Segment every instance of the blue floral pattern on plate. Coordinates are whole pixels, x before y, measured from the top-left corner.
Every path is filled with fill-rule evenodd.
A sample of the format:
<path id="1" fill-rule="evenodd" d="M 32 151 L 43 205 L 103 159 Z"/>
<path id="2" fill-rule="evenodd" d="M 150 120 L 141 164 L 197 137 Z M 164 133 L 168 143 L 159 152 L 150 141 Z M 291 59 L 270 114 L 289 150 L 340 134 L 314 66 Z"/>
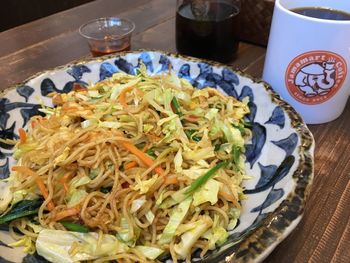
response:
<path id="1" fill-rule="evenodd" d="M 310 158 L 309 164 L 311 168 L 309 175 L 312 179 L 312 165 L 313 143 L 312 136 L 302 123 L 303 131 L 298 131 L 292 120 L 297 114 L 285 105 L 273 100 L 275 95 L 265 88 L 266 84 L 252 79 L 221 65 L 154 51 L 140 51 L 87 61 L 65 66 L 39 74 L 14 89 L 9 90 L 0 100 L 0 138 L 17 139 L 17 129 L 25 126 L 30 117 L 39 113 L 40 104 L 51 105 L 50 100 L 47 95 L 52 92 L 66 93 L 72 89 L 75 83 L 82 84 L 99 81 L 109 77 L 116 72 L 123 71 L 129 74 L 135 74 L 141 63 L 145 64 L 149 74 L 160 74 L 172 68 L 178 76 L 187 79 L 196 87 L 200 89 L 209 86 L 213 87 L 228 95 L 233 96 L 240 100 L 249 96 L 250 113 L 246 120 L 252 124 L 252 137 L 246 146 L 247 173 L 253 178 L 244 182 L 246 190 L 247 199 L 242 202 L 243 211 L 237 226 L 232 232 L 227 242 L 221 247 L 209 253 L 204 262 L 221 261 L 228 255 L 232 254 L 238 243 L 246 239 L 249 234 L 264 223 L 266 219 L 272 213 L 297 189 L 298 183 L 294 176 L 301 163 L 302 133 L 306 134 L 309 139 L 309 147 L 305 150 Z M 0 180 L 9 176 L 9 168 L 14 162 L 11 156 L 12 148 L 0 142 Z M 255 261 L 259 261 L 269 253 L 275 244 L 271 244 L 256 256 L 253 252 L 238 250 L 237 260 L 250 253 Z M 0 254 L 5 256 L 5 250 L 9 250 L 8 254 L 13 254 L 14 250 L 0 244 Z M 6 242 L 8 238 L 6 232 L 0 232 L 0 239 Z M 35 261 L 36 256 L 31 256 L 31 262 L 43 262 L 42 258 Z M 285 237 L 288 233 L 282 229 L 281 236 Z M 306 182 L 311 184 L 311 179 Z"/>

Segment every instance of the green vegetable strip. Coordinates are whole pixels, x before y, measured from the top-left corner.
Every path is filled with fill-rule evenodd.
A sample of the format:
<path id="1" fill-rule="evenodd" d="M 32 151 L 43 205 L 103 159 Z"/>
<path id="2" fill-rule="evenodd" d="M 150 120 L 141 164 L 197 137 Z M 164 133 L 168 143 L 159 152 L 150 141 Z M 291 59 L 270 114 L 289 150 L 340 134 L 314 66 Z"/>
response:
<path id="1" fill-rule="evenodd" d="M 151 148 L 146 151 L 147 155 L 148 155 L 155 158 L 157 157 L 153 149 Z"/>
<path id="2" fill-rule="evenodd" d="M 204 174 L 196 179 L 197 180 L 193 181 L 189 188 L 185 193 L 187 194 L 191 194 L 194 192 L 208 181 L 211 177 L 215 175 L 215 174 L 220 168 L 224 167 L 227 163 L 226 161 L 221 161 L 223 162 L 219 162 L 216 166 L 213 167 Z"/>
<path id="3" fill-rule="evenodd" d="M 60 221 L 60 222 L 66 229 L 70 231 L 77 232 L 85 233 L 89 232 L 89 228 L 88 228 L 84 226 L 79 224 L 66 221 Z"/>
<path id="4" fill-rule="evenodd" d="M 233 146 L 232 149 L 232 155 L 234 164 L 238 167 L 239 165 L 240 158 L 241 152 L 241 148 L 238 146 Z"/>
<path id="5" fill-rule="evenodd" d="M 7 223 L 5 222 L 10 222 L 16 219 L 30 215 L 37 214 L 39 208 L 43 202 L 43 200 L 41 199 L 37 199 L 35 200 L 23 200 L 15 204 L 10 211 L 6 214 L 0 217 L 0 224 Z"/>
<path id="6" fill-rule="evenodd" d="M 171 102 L 171 103 L 173 107 L 174 112 L 181 117 L 182 116 L 184 115 L 182 114 L 180 106 L 176 98 L 177 97 L 173 97 L 173 98 Z"/>
<path id="7" fill-rule="evenodd" d="M 196 130 L 185 130 L 185 133 L 188 138 L 193 140 L 194 141 L 198 142 L 201 141 L 202 138 L 198 136 L 192 136 L 195 131 Z"/>
<path id="8" fill-rule="evenodd" d="M 250 122 L 248 122 L 243 119 L 239 121 L 243 124 L 243 126 L 247 128 L 251 128 L 252 127 L 252 123 Z"/>
<path id="9" fill-rule="evenodd" d="M 181 109 L 179 104 L 176 98 L 177 97 L 173 97 L 173 98 L 171 102 L 172 107 L 174 112 L 181 117 L 184 114 L 181 111 Z M 202 138 L 198 136 L 192 136 L 192 134 L 196 131 L 192 130 L 185 130 L 185 133 L 189 139 L 193 139 L 192 140 L 197 142 L 201 141 Z"/>
<path id="10" fill-rule="evenodd" d="M 214 151 L 216 151 L 220 150 L 221 144 L 215 144 L 214 149 Z"/>
<path id="11" fill-rule="evenodd" d="M 233 123 L 233 127 L 237 128 L 240 132 L 243 137 L 247 134 L 246 133 L 244 128 L 245 127 L 241 125 L 243 124 L 235 125 Z"/>
<path id="12" fill-rule="evenodd" d="M 112 188 L 113 187 L 101 187 L 100 190 L 100 192 L 105 193 L 105 194 L 110 192 Z"/>

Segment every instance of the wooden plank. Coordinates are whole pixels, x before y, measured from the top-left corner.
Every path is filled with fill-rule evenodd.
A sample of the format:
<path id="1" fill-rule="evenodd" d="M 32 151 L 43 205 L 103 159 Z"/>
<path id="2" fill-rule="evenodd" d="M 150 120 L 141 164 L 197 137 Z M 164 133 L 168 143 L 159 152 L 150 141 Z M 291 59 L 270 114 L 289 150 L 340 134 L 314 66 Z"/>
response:
<path id="1" fill-rule="evenodd" d="M 83 4 L 93 1 L 94 0 L 65 0 L 57 1 L 37 0 L 33 1 L 21 0 L 12 0 L 6 2 L 6 8 L 0 8 L 0 31 L 4 31 L 23 24 L 45 17 Z"/>
<path id="2" fill-rule="evenodd" d="M 24 80 L 39 71 L 49 69 L 57 66 L 62 65 L 89 54 L 88 48 L 84 39 L 75 31 L 65 33 L 58 36 L 25 48 L 13 54 L 0 58 L 0 90 Z M 126 11 L 120 14 L 121 17 L 126 17 L 134 21 L 136 25 L 135 36 L 140 33 L 162 22 L 167 20 L 175 15 L 173 11 L 176 3 L 162 0 L 154 0 L 148 3 Z"/>
<path id="3" fill-rule="evenodd" d="M 79 26 L 88 21 L 97 18 L 107 16 L 116 16 L 122 14 L 139 6 L 152 2 L 149 0 L 135 0 L 131 1 L 117 0 L 99 0 L 83 5 L 34 21 L 1 33 L 2 44 L 0 47 L 0 57 L 5 56 L 11 53 L 20 51 L 23 49 L 49 39 L 56 38 L 59 36 L 68 32 L 75 32 Z M 29 35 L 28 32 L 32 32 Z"/>
<path id="4" fill-rule="evenodd" d="M 173 16 L 171 18 L 151 28 L 140 34 L 133 39 L 132 44 L 133 49 L 151 48 L 153 49 L 162 50 L 170 52 L 176 52 L 175 41 L 175 20 Z"/>
<path id="5" fill-rule="evenodd" d="M 233 68 L 237 68 L 253 76 L 254 77 L 260 77 L 261 75 L 261 68 L 262 70 L 261 64 L 264 60 L 266 50 L 264 48 L 247 43 L 241 41 L 240 45 L 239 52 L 237 55 L 237 59 L 231 63 L 230 63 Z"/>
<path id="6" fill-rule="evenodd" d="M 346 227 L 342 234 L 341 238 L 338 243 L 337 248 L 331 260 L 331 262 L 345 262 L 350 259 L 350 218 L 346 221 L 345 217 L 344 220 L 346 223 Z"/>
<path id="7" fill-rule="evenodd" d="M 264 50 L 260 50 L 263 49 L 260 47 L 254 46 L 248 51 L 249 53 L 244 57 L 250 57 L 248 56 L 252 53 L 254 54 L 254 56 L 249 64 L 246 65 L 246 67 L 243 67 L 243 71 L 252 76 L 258 78 L 262 78 L 263 65 L 264 65 L 265 58 L 265 54 Z M 256 52 L 253 53 L 253 50 L 254 51 Z"/>

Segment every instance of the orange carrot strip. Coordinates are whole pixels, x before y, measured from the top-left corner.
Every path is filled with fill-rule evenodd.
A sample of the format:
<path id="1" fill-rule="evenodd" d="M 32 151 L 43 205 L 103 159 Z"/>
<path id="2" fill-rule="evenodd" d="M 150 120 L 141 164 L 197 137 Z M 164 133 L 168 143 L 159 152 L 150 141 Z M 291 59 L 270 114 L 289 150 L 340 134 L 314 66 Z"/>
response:
<path id="1" fill-rule="evenodd" d="M 39 119 L 40 124 L 42 124 L 48 119 L 44 117 Z"/>
<path id="2" fill-rule="evenodd" d="M 48 119 L 44 118 L 39 118 L 35 120 L 32 120 L 31 125 L 32 128 L 35 128 L 38 124 L 42 124 Z"/>
<path id="3" fill-rule="evenodd" d="M 64 102 L 61 94 L 55 94 L 52 99 L 52 103 L 55 105 L 62 105 Z"/>
<path id="4" fill-rule="evenodd" d="M 41 118 L 39 119 L 39 123 L 37 124 L 39 124 L 43 127 L 47 128 L 50 124 L 52 121 L 50 120 L 55 120 L 55 117 L 53 116 L 51 117 L 50 118 L 50 119 L 45 118 Z"/>
<path id="5" fill-rule="evenodd" d="M 67 111 L 75 110 L 79 110 L 78 107 L 74 106 L 64 106 L 63 105 L 62 110 Z"/>
<path id="6" fill-rule="evenodd" d="M 25 174 L 29 176 L 33 176 L 37 185 L 45 199 L 46 201 L 48 198 L 49 194 L 44 182 L 40 176 L 29 168 L 24 166 L 14 166 L 13 168 L 12 166 L 12 171 L 15 171 L 20 173 Z M 48 206 L 49 210 L 53 210 L 55 206 L 52 200 L 50 200 L 47 206 Z"/>
<path id="7" fill-rule="evenodd" d="M 86 86 L 83 85 L 78 83 L 74 83 L 73 86 L 73 91 L 85 91 L 87 90 Z"/>
<path id="8" fill-rule="evenodd" d="M 156 142 L 160 141 L 161 138 L 160 137 L 156 135 L 151 133 L 147 133 L 146 135 L 148 139 L 152 142 Z"/>
<path id="9" fill-rule="evenodd" d="M 142 151 L 142 152 L 146 152 L 148 149 L 149 145 L 146 143 L 143 148 Z"/>
<path id="10" fill-rule="evenodd" d="M 154 162 L 150 157 L 140 150 L 135 146 L 129 142 L 124 141 L 120 141 L 120 142 L 127 150 L 135 155 L 145 164 L 150 167 L 150 166 L 154 165 Z M 163 169 L 160 167 L 155 167 L 154 171 L 160 175 L 163 175 L 164 173 Z"/>
<path id="11" fill-rule="evenodd" d="M 76 215 L 81 211 L 79 209 L 72 207 L 74 208 L 67 208 L 67 209 L 57 213 L 55 217 L 55 221 L 59 221 L 64 218 Z"/>
<path id="12" fill-rule="evenodd" d="M 70 175 L 71 174 L 67 174 L 63 176 L 59 181 L 59 182 L 63 184 L 64 189 L 66 193 L 69 191 L 69 186 L 68 188 L 67 180 L 69 179 Z"/>
<path id="13" fill-rule="evenodd" d="M 124 165 L 124 167 L 125 171 L 135 167 L 137 166 L 137 162 L 133 161 L 130 162 Z"/>
<path id="14" fill-rule="evenodd" d="M 167 176 L 164 182 L 165 185 L 178 184 L 178 180 L 176 176 L 169 176 L 168 178 Z"/>
<path id="15" fill-rule="evenodd" d="M 125 108 L 129 107 L 128 106 L 126 99 L 126 94 L 132 90 L 133 88 L 134 90 L 134 86 L 129 86 L 131 87 L 127 87 L 122 90 L 119 95 L 119 101 L 121 105 Z"/>
<path id="16" fill-rule="evenodd" d="M 19 131 L 20 143 L 23 144 L 26 142 L 27 136 L 25 130 L 23 128 L 19 128 L 18 133 Z"/>
<path id="17" fill-rule="evenodd" d="M 65 182 L 64 181 L 63 186 L 66 193 L 70 190 L 69 189 L 68 184 Z"/>
<path id="18" fill-rule="evenodd" d="M 229 201 L 234 204 L 237 208 L 240 208 L 241 206 L 234 196 L 227 193 L 223 191 L 219 191 L 218 194 L 220 196 L 224 198 L 228 201 Z"/>
<path id="19" fill-rule="evenodd" d="M 186 116 L 185 119 L 190 122 L 197 122 L 199 119 L 199 117 L 192 115 L 188 115 L 190 116 Z"/>

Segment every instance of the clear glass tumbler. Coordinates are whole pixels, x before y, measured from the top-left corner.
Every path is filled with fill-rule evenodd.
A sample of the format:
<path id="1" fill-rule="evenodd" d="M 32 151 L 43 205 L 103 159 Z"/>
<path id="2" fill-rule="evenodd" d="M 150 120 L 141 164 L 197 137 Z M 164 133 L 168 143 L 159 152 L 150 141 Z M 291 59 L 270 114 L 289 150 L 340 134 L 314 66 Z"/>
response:
<path id="1" fill-rule="evenodd" d="M 127 19 L 120 18 L 114 17 L 107 17 L 105 18 L 101 18 L 90 21 L 79 28 L 79 32 L 87 41 L 91 52 L 93 56 L 99 56 L 112 53 L 129 50 L 131 42 L 131 34 L 135 28 L 135 24 L 131 21 Z"/>
<path id="2" fill-rule="evenodd" d="M 228 62 L 235 58 L 239 43 L 240 23 L 239 15 L 241 8 L 241 0 L 177 0 L 176 27 L 176 46 L 179 53 L 192 56 L 214 60 L 221 62 Z"/>

